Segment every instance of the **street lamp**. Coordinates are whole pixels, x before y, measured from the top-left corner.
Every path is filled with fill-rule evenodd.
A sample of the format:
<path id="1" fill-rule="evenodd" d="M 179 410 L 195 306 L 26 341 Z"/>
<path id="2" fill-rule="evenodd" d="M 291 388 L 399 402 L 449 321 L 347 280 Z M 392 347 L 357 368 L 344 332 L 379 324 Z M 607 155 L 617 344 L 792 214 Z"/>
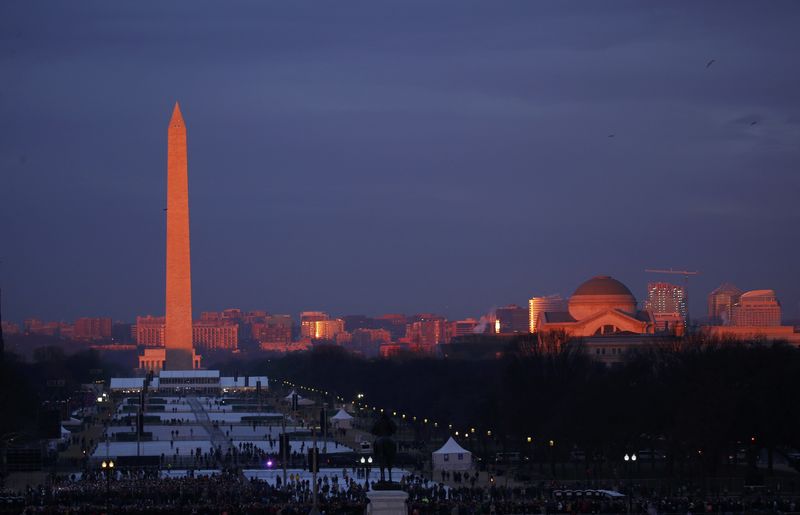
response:
<path id="1" fill-rule="evenodd" d="M 628 474 L 628 494 L 629 502 L 628 513 L 632 513 L 632 501 L 633 497 L 632 480 L 632 464 L 637 461 L 637 457 L 635 453 L 631 453 L 630 455 L 626 453 L 623 458 L 626 463 L 626 466 Z"/>
<path id="2" fill-rule="evenodd" d="M 365 491 L 369 491 L 369 473 L 371 466 L 373 462 L 373 458 L 371 456 L 366 458 L 363 455 L 360 459 L 360 463 L 364 471 L 365 475 Z"/>
<path id="3" fill-rule="evenodd" d="M 110 484 L 111 474 L 113 473 L 113 469 L 115 465 L 112 459 L 107 462 L 104 460 L 101 464 L 101 468 L 103 469 L 106 476 L 106 497 L 107 511 L 109 511 L 110 497 Z"/>
<path id="4" fill-rule="evenodd" d="M 528 468 L 530 471 L 533 466 L 534 459 L 533 444 L 533 436 L 527 436 L 526 441 L 528 445 L 527 447 L 528 457 Z"/>

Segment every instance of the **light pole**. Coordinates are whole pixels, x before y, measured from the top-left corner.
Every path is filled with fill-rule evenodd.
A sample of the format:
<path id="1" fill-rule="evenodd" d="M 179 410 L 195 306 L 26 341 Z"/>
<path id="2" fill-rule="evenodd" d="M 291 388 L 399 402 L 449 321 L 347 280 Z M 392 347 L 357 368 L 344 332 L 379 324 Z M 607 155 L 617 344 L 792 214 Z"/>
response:
<path id="1" fill-rule="evenodd" d="M 109 461 L 102 461 L 101 466 L 106 476 L 106 499 L 107 511 L 110 511 L 110 484 L 111 474 L 113 473 L 113 469 L 115 465 L 113 461 L 109 459 Z"/>
<path id="2" fill-rule="evenodd" d="M 632 500 L 633 496 L 632 481 L 632 466 L 635 461 L 636 463 L 637 457 L 635 453 L 631 453 L 630 455 L 626 453 L 623 458 L 626 463 L 627 470 L 628 474 L 628 495 L 629 501 L 628 514 L 632 513 Z"/>
<path id="3" fill-rule="evenodd" d="M 369 474 L 371 466 L 373 462 L 373 458 L 371 456 L 367 458 L 361 456 L 360 461 L 361 465 L 365 473 L 365 491 L 369 491 L 370 486 L 369 485 Z"/>
<path id="4" fill-rule="evenodd" d="M 533 449 L 533 441 L 534 441 L 532 436 L 526 437 L 528 456 L 528 462 L 527 467 L 529 475 L 532 473 L 533 461 L 534 454 Z"/>
<path id="5" fill-rule="evenodd" d="M 312 508 L 309 515 L 319 515 L 318 504 L 318 495 L 317 472 L 318 468 L 317 453 L 317 447 L 316 428 L 312 426 L 312 434 L 313 446 L 311 452 L 311 459 L 309 464 L 312 471 L 313 490 L 312 491 Z"/>

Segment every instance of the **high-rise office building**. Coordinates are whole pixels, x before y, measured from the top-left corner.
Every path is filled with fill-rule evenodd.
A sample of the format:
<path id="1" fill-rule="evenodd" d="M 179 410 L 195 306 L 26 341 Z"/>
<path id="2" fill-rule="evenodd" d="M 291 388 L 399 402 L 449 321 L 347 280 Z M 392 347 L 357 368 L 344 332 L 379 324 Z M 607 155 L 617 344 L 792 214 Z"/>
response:
<path id="1" fill-rule="evenodd" d="M 648 297 L 646 303 L 646 309 L 650 310 L 655 316 L 678 314 L 685 324 L 687 317 L 687 300 L 685 287 L 666 282 L 650 282 L 648 285 Z"/>
<path id="2" fill-rule="evenodd" d="M 239 341 L 238 334 L 238 324 L 215 318 L 212 313 L 205 312 L 200 320 L 192 322 L 192 343 L 194 347 L 210 350 L 237 350 Z M 137 317 L 135 328 L 136 340 L 137 345 L 148 347 L 165 347 L 165 332 L 166 322 L 165 317 L 157 317 L 147 316 L 145 317 Z M 151 355 L 149 359 L 156 359 L 155 355 Z"/>
<path id="3" fill-rule="evenodd" d="M 344 321 L 341 319 L 331 319 L 327 320 L 319 320 L 311 322 L 308 322 L 309 328 L 309 338 L 319 340 L 334 340 L 339 334 L 344 332 Z"/>
<path id="4" fill-rule="evenodd" d="M 529 307 L 528 318 L 529 332 L 534 334 L 537 330 L 537 324 L 542 313 L 547 312 L 562 312 L 567 310 L 567 302 L 558 295 L 548 295 L 550 296 L 532 297 L 529 301 Z"/>
<path id="5" fill-rule="evenodd" d="M 330 318 L 327 313 L 319 311 L 307 311 L 300 314 L 300 322 L 301 338 L 309 338 L 314 339 L 317 332 L 316 323 L 329 320 Z"/>
<path id="6" fill-rule="evenodd" d="M 235 323 L 212 321 L 205 321 L 202 320 L 193 322 L 192 332 L 193 338 L 193 344 L 196 348 L 204 350 L 225 350 L 234 351 L 238 350 L 238 341 L 239 325 Z"/>
<path id="7" fill-rule="evenodd" d="M 412 343 L 422 347 L 432 347 L 446 342 L 446 335 L 447 331 L 446 324 L 446 317 L 439 315 L 427 313 L 413 316 L 406 329 L 406 338 Z"/>
<path id="8" fill-rule="evenodd" d="M 732 314 L 732 325 L 737 326 L 762 327 L 773 327 L 781 325 L 781 306 L 773 290 L 755 290 L 742 293 L 737 302 L 733 307 Z"/>
<path id="9" fill-rule="evenodd" d="M 154 317 L 149 315 L 144 317 L 137 317 L 135 327 L 135 340 L 138 345 L 148 347 L 164 347 L 164 339 L 165 317 Z"/>
<path id="10" fill-rule="evenodd" d="M 730 283 L 723 283 L 708 295 L 708 324 L 713 326 L 722 325 L 728 325 L 732 324 L 733 306 L 739 301 L 742 291 L 734 285 Z"/>

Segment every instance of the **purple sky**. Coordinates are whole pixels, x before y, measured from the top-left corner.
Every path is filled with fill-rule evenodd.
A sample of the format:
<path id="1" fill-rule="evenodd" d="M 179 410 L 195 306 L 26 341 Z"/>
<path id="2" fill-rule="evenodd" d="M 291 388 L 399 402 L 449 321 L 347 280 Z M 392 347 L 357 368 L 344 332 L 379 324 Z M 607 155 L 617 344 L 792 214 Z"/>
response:
<path id="1" fill-rule="evenodd" d="M 650 266 L 701 270 L 692 284 L 693 314 L 704 314 L 706 294 L 724 280 L 745 289 L 774 288 L 788 318 L 800 317 L 799 237 L 800 207 L 800 2 L 670 2 L 564 2 L 370 1 L 360 2 L 202 2 L 58 2 L 6 1 L 0 3 L 0 215 L 3 231 L 0 248 L 4 317 L 59 319 L 100 315 L 131 321 L 137 314 L 163 313 L 167 122 L 175 99 L 180 100 L 188 128 L 194 312 L 235 307 L 290 313 L 319 308 L 336 314 L 434 311 L 453 317 L 482 314 L 498 304 L 520 303 L 535 294 L 570 293 L 584 280 L 596 274 L 613 274 L 642 299 Z"/>

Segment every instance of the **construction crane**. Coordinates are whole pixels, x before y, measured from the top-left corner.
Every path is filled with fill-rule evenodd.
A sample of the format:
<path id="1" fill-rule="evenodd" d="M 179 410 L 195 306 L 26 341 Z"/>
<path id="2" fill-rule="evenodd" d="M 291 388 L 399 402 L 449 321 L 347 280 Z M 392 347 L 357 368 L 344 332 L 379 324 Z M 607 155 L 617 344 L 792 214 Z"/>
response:
<path id="1" fill-rule="evenodd" d="M 679 275 L 683 275 L 686 281 L 688 282 L 688 278 L 693 275 L 697 275 L 701 272 L 697 271 L 675 270 L 671 268 L 669 269 L 645 269 L 645 272 L 650 273 L 672 274 Z"/>
<path id="2" fill-rule="evenodd" d="M 645 269 L 645 272 L 649 273 L 664 274 L 681 275 L 684 277 L 684 281 L 686 312 L 686 325 L 688 330 L 690 325 L 689 304 L 688 286 L 689 282 L 689 277 L 695 275 L 699 275 L 699 271 L 676 270 L 671 268 L 669 269 Z"/>

